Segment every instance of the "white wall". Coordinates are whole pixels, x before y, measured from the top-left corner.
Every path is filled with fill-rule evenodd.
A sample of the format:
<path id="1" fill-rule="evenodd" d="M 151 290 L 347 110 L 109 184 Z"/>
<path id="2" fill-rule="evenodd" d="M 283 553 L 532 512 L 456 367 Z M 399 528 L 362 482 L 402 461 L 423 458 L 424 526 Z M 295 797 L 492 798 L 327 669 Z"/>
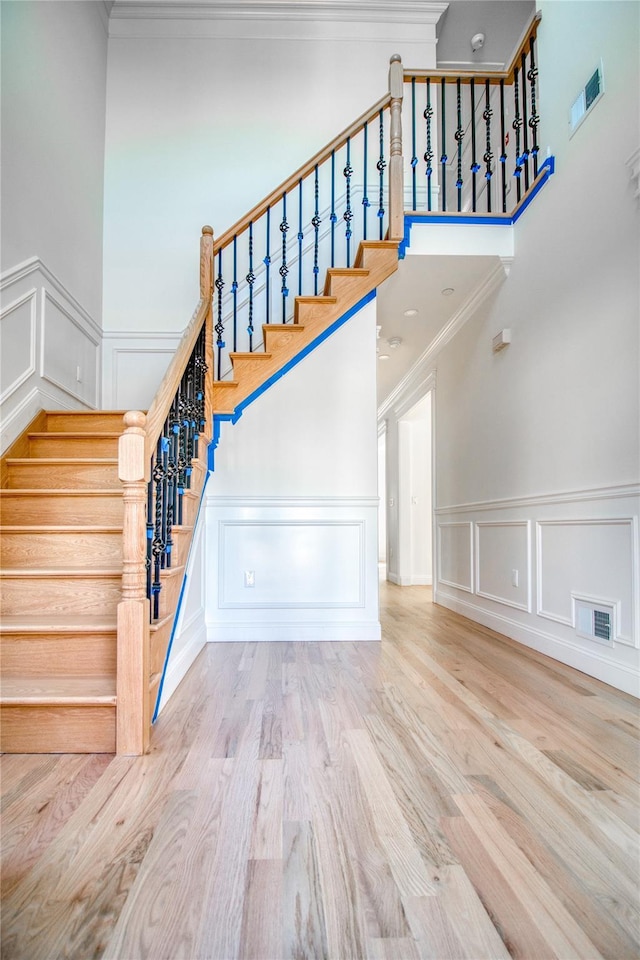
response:
<path id="1" fill-rule="evenodd" d="M 447 346 L 437 360 L 437 519 L 439 527 L 439 570 L 436 600 L 623 688 L 638 692 L 639 598 L 638 536 L 639 426 L 639 212 L 626 160 L 639 147 L 639 6 L 632 3 L 543 2 L 538 44 L 542 143 L 556 155 L 556 173 L 516 225 L 516 253 L 509 279 Z M 586 594 L 615 603 L 620 613 L 615 646 L 606 648 L 576 635 L 572 594 Z M 606 93 L 571 139 L 568 133 L 569 107 L 602 58 Z M 512 345 L 493 355 L 491 338 L 506 325 L 512 329 Z M 517 569 L 518 587 L 511 582 Z"/>
<path id="2" fill-rule="evenodd" d="M 374 300 L 251 404 L 236 424 L 224 423 L 206 496 L 206 617 L 209 640 L 379 639 L 380 631 L 378 616 L 377 521 L 377 442 L 375 377 L 376 310 Z M 245 586 L 245 574 L 253 570 L 254 586 Z"/>
<path id="3" fill-rule="evenodd" d="M 100 405 L 100 334 L 102 303 L 103 186 L 107 44 L 107 15 L 103 2 L 32 2 L 4 2 L 0 5 L 2 54 L 1 101 L 1 279 L 2 391 L 2 450 L 20 433 L 40 408 Z"/>
<path id="4" fill-rule="evenodd" d="M 435 24 L 443 5 L 432 14 L 427 3 L 411 23 L 400 17 L 377 23 L 334 9 L 329 20 L 317 15 L 310 21 L 304 8 L 289 10 L 286 19 L 274 4 L 257 19 L 224 19 L 146 20 L 118 19 L 117 6 L 112 16 L 109 52 L 106 169 L 105 291 L 104 310 L 106 330 L 180 331 L 186 324 L 198 296 L 198 240 L 202 224 L 210 223 L 218 236 L 387 92 L 389 56 L 399 51 L 407 65 L 435 65 Z"/>

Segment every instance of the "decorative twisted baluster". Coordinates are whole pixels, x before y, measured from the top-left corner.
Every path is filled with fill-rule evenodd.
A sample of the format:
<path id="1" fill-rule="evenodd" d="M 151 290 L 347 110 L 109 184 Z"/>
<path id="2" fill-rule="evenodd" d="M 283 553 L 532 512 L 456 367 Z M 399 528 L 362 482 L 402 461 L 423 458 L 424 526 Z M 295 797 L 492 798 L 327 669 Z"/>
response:
<path id="1" fill-rule="evenodd" d="M 519 84 L 519 72 L 516 66 L 514 72 L 514 118 L 512 122 L 512 127 L 515 131 L 516 139 L 515 147 L 516 161 L 514 173 L 516 179 L 517 189 L 517 200 L 520 201 L 521 197 L 521 182 L 520 178 L 522 169 L 520 158 L 520 130 L 522 126 L 522 119 L 520 113 Z"/>
<path id="2" fill-rule="evenodd" d="M 379 205 L 377 215 L 379 219 L 379 239 L 382 240 L 384 232 L 383 220 L 385 215 L 384 200 L 384 171 L 386 167 L 386 163 L 384 155 L 384 137 L 383 110 L 379 111 L 379 158 L 376 166 L 379 176 Z"/>
<path id="3" fill-rule="evenodd" d="M 331 150 L 331 190 L 330 239 L 331 246 L 330 255 L 330 266 L 335 267 L 335 226 L 337 222 L 337 217 L 335 207 L 335 151 Z"/>
<path id="4" fill-rule="evenodd" d="M 311 222 L 314 230 L 314 260 L 313 264 L 314 286 L 314 295 L 318 295 L 319 257 L 319 228 L 322 221 L 319 215 L 319 175 L 318 164 L 316 164 L 314 170 L 314 215 Z"/>
<path id="5" fill-rule="evenodd" d="M 442 211 L 446 211 L 447 207 L 446 194 L 446 166 L 448 159 L 446 151 L 446 83 L 444 77 L 441 80 L 441 127 L 442 149 L 440 160 L 441 168 L 441 192 L 442 202 L 441 207 Z"/>
<path id="6" fill-rule="evenodd" d="M 475 92 L 475 80 L 471 77 L 470 84 L 471 122 L 472 150 L 472 163 L 471 167 L 472 179 L 472 210 L 475 214 L 477 210 L 477 175 L 481 168 L 477 160 L 476 143 L 476 115 Z"/>
<path id="7" fill-rule="evenodd" d="M 493 169 L 492 167 L 493 155 L 491 147 L 491 120 L 493 113 L 490 104 L 490 82 L 488 78 L 485 83 L 485 108 L 483 112 L 483 118 L 485 122 L 486 134 L 486 148 L 483 157 L 486 166 L 485 177 L 486 181 L 487 203 L 487 212 L 491 212 L 492 208 L 491 193 L 491 182 Z"/>
<path id="8" fill-rule="evenodd" d="M 501 171 L 502 203 L 502 211 L 506 213 L 507 207 L 506 202 L 507 196 L 506 183 L 507 185 L 506 174 L 506 163 L 507 159 L 506 146 L 505 117 L 505 102 L 504 79 L 500 79 L 500 107 L 501 129 L 501 153 L 500 157 Z"/>
<path id="9" fill-rule="evenodd" d="M 233 307 L 233 351 L 237 352 L 237 295 L 238 291 L 237 268 L 237 235 L 234 235 L 233 242 L 233 279 L 231 288 Z"/>
<path id="10" fill-rule="evenodd" d="M 298 295 L 302 295 L 303 242 L 304 238 L 303 227 L 303 181 L 299 178 L 298 185 L 299 189 L 298 200 L 298 231 L 297 235 L 298 247 Z"/>
<path id="11" fill-rule="evenodd" d="M 350 160 L 350 151 L 351 145 L 350 138 L 347 138 L 346 149 L 346 164 L 343 171 L 346 184 L 345 210 L 343 216 L 346 226 L 345 234 L 346 244 L 346 266 L 350 268 L 350 243 L 352 235 L 351 224 L 353 217 L 353 213 L 351 207 L 351 178 L 353 174 L 353 170 Z"/>
<path id="12" fill-rule="evenodd" d="M 424 154 L 424 159 L 426 164 L 427 192 L 427 208 L 430 213 L 432 210 L 432 179 L 433 167 L 432 165 L 434 154 L 432 147 L 432 126 L 433 108 L 431 102 L 431 80 L 427 77 L 426 86 L 426 106 L 423 115 L 426 122 L 426 150 Z"/>
<path id="13" fill-rule="evenodd" d="M 282 281 L 281 285 L 282 305 L 282 324 L 286 323 L 286 299 L 289 293 L 286 279 L 289 272 L 287 264 L 287 234 L 289 227 L 286 210 L 286 191 L 282 196 L 282 220 L 279 228 L 282 235 L 282 260 L 279 272 Z"/>
<path id="14" fill-rule="evenodd" d="M 223 338 L 224 331 L 223 314 L 223 291 L 225 284 L 222 271 L 222 249 L 218 254 L 218 264 L 217 275 L 215 281 L 215 285 L 217 292 L 217 319 L 215 327 L 215 331 L 217 336 L 216 344 L 217 350 L 217 360 L 218 378 L 222 379 L 222 351 L 225 346 Z"/>
<path id="15" fill-rule="evenodd" d="M 456 82 L 456 100 L 457 122 L 457 128 L 454 136 L 458 146 L 457 153 L 457 179 L 456 183 L 457 195 L 457 209 L 459 213 L 462 209 L 462 192 L 463 188 L 462 165 L 462 158 L 464 131 L 462 124 L 462 112 L 461 81 L 459 77 Z"/>
<path id="16" fill-rule="evenodd" d="M 521 56 L 521 73 L 523 85 L 522 95 L 523 117 L 523 124 L 522 128 L 523 134 L 523 148 L 522 163 L 524 171 L 525 183 L 525 192 L 529 187 L 529 156 L 530 154 L 528 144 L 529 131 L 528 116 L 527 93 L 525 81 L 526 75 L 526 54 L 523 52 Z"/>
<path id="17" fill-rule="evenodd" d="M 253 309 L 254 291 L 253 289 L 256 277 L 253 271 L 253 220 L 249 225 L 249 239 L 248 243 L 249 263 L 249 271 L 245 278 L 249 288 L 248 321 L 247 332 L 249 336 L 249 350 L 252 350 L 254 326 L 253 325 Z"/>
<path id="18" fill-rule="evenodd" d="M 533 174 L 535 179 L 538 173 L 538 160 L 539 146 L 537 138 L 538 127 L 540 120 L 537 110 L 536 81 L 537 83 L 538 71 L 535 59 L 535 40 L 533 36 L 530 39 L 530 66 L 527 76 L 530 84 L 531 102 L 531 115 L 529 119 L 529 125 L 532 131 L 532 147 L 531 152 L 533 159 Z"/>
<path id="19" fill-rule="evenodd" d="M 411 110 L 412 124 L 412 154 L 411 158 L 412 178 L 412 208 L 415 212 L 417 208 L 417 176 L 416 171 L 418 160 L 416 153 L 416 81 L 414 76 L 411 80 L 411 98 L 412 106 Z"/>

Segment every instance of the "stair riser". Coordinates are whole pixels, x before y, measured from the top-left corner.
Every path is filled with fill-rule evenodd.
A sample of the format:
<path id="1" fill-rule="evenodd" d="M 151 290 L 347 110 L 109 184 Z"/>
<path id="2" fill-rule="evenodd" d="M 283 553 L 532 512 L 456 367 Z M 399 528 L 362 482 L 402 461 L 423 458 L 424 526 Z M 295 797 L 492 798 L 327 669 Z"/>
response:
<path id="1" fill-rule="evenodd" d="M 361 277 L 355 277 L 333 276 L 328 285 L 329 289 L 326 291 L 327 295 L 333 296 L 339 299 L 346 297 L 351 297 L 354 293 L 358 295 L 358 298 L 362 296 L 362 285 L 363 281 Z"/>
<path id="2" fill-rule="evenodd" d="M 45 429 L 49 432 L 108 432 L 123 433 L 125 428 L 122 412 L 98 411 L 85 413 L 77 412 L 48 412 Z"/>
<path id="3" fill-rule="evenodd" d="M 121 525 L 123 518 L 123 502 L 121 496 L 88 497 L 68 495 L 48 497 L 26 494 L 22 496 L 0 498 L 0 517 L 3 525 L 30 525 L 34 524 L 49 525 Z"/>
<path id="4" fill-rule="evenodd" d="M 265 352 L 270 353 L 279 354 L 283 351 L 288 351 L 293 347 L 296 351 L 300 349 L 304 343 L 304 330 L 301 326 L 291 324 L 288 331 L 272 331 L 267 328 L 264 331 L 265 343 Z"/>
<path id="5" fill-rule="evenodd" d="M 0 711 L 0 750 L 6 753 L 114 753 L 116 746 L 115 706 L 11 706 L 3 705 Z"/>
<path id="6" fill-rule="evenodd" d="M 184 573 L 184 569 L 179 572 L 175 572 L 169 575 L 167 574 L 162 575 L 162 588 L 160 593 L 159 616 L 160 619 L 168 615 L 173 613 L 176 609 L 180 594 Z"/>
<path id="7" fill-rule="evenodd" d="M 160 628 L 151 632 L 150 637 L 150 676 L 161 674 L 163 670 L 166 652 L 171 635 L 173 623 L 170 620 Z"/>
<path id="8" fill-rule="evenodd" d="M 116 608 L 121 596 L 121 577 L 72 578 L 34 577 L 26 579 L 2 578 L 2 594 L 0 610 L 3 616 L 24 615 L 36 611 L 40 614 L 59 614 L 68 612 L 77 615 L 115 615 Z"/>
<path id="9" fill-rule="evenodd" d="M 2 533 L 2 560 L 4 568 L 33 567 L 46 567 L 50 565 L 64 565 L 68 563 L 101 565 L 122 562 L 122 534 L 90 534 L 78 532 L 68 533 L 39 533 Z M 175 537 L 176 545 L 184 539 Z"/>
<path id="10" fill-rule="evenodd" d="M 87 677 L 116 678 L 116 636 L 115 631 L 102 634 L 26 635 L 16 634 L 2 637 L 0 643 L 3 676 L 21 678 L 46 676 L 55 678 L 70 677 L 74 678 Z"/>
<path id="11" fill-rule="evenodd" d="M 118 454 L 118 438 L 107 436 L 90 436 L 84 437 L 57 435 L 53 433 L 49 435 L 41 435 L 30 438 L 29 445 L 30 456 L 45 458 L 116 458 Z"/>
<path id="12" fill-rule="evenodd" d="M 52 465 L 35 462 L 27 464 L 8 464 L 8 488 L 13 489 L 25 488 L 34 489 L 122 489 L 122 484 L 118 477 L 117 465 L 59 464 Z"/>

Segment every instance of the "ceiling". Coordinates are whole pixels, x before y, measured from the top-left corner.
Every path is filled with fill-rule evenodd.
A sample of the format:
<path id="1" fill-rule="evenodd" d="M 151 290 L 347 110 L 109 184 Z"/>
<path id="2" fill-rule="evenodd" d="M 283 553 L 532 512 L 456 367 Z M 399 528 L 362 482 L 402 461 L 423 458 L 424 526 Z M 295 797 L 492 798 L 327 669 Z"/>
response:
<path id="1" fill-rule="evenodd" d="M 500 261 L 497 256 L 406 256 L 399 264 L 398 270 L 377 290 L 377 322 L 379 326 L 377 393 L 378 408 L 384 403 L 418 361 L 432 346 L 448 323 L 467 306 L 478 289 L 485 285 Z M 397 337 L 402 341 L 396 347 L 389 340 Z M 406 316 L 406 312 L 416 310 L 415 315 Z"/>

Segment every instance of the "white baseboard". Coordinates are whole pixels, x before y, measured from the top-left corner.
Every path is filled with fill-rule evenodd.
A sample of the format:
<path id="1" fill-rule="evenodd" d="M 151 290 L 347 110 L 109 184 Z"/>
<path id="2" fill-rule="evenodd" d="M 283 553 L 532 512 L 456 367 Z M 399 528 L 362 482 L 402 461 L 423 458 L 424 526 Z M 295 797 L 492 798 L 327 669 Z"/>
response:
<path id="1" fill-rule="evenodd" d="M 312 641 L 318 642 L 327 641 L 379 641 L 381 637 L 381 627 L 378 621 L 337 623 L 333 622 L 317 622 L 295 623 L 289 622 L 273 623 L 240 622 L 207 624 L 207 641 L 212 642 Z"/>
<path id="2" fill-rule="evenodd" d="M 554 659 L 636 697 L 640 697 L 640 677 L 637 670 L 625 664 L 616 663 L 596 651 L 587 650 L 549 633 L 526 625 L 501 614 L 494 613 L 447 593 L 440 588 L 434 597 L 435 602 L 445 607 Z"/>
<path id="3" fill-rule="evenodd" d="M 432 585 L 432 576 L 426 576 L 402 577 L 393 572 L 389 572 L 387 579 L 394 584 L 401 586 L 428 586 Z"/>

